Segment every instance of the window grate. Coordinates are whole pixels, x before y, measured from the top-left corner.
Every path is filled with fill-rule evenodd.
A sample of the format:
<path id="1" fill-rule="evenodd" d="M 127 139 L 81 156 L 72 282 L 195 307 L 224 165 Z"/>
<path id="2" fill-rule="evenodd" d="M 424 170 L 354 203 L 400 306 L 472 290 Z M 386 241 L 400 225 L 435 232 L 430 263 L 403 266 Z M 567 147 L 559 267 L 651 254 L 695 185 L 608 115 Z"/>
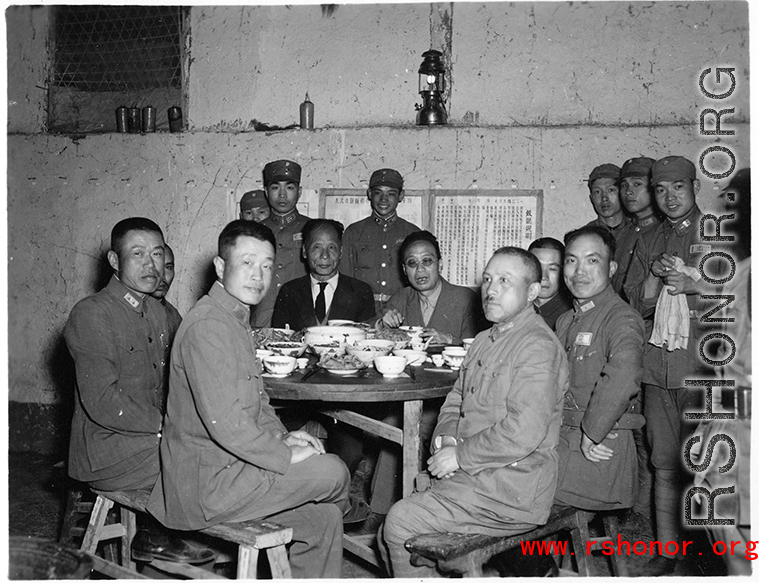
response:
<path id="1" fill-rule="evenodd" d="M 55 24 L 55 60 L 53 85 L 92 92 L 105 91 L 128 91 L 162 87 L 179 87 L 181 83 L 181 8 L 176 6 L 62 6 L 57 9 Z"/>
<path id="2" fill-rule="evenodd" d="M 54 50 L 48 99 L 48 130 L 52 132 L 77 133 L 116 131 L 115 109 L 121 106 L 142 108 L 149 105 L 155 108 L 157 131 L 169 130 L 167 114 L 168 108 L 182 105 L 183 47 L 188 8 L 179 6 L 133 6 L 71 5 L 55 7 L 52 33 Z"/>

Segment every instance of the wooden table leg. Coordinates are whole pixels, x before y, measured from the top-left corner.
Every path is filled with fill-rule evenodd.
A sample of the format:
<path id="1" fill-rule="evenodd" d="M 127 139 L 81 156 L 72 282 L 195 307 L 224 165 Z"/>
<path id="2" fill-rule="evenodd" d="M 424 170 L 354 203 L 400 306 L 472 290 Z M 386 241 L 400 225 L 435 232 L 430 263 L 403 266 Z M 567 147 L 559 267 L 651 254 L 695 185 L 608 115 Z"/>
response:
<path id="1" fill-rule="evenodd" d="M 410 495 L 413 491 L 415 479 L 421 470 L 421 442 L 420 431 L 422 411 L 422 400 L 404 401 L 403 412 L 403 441 L 402 445 L 403 455 L 403 470 L 402 487 L 403 497 Z"/>

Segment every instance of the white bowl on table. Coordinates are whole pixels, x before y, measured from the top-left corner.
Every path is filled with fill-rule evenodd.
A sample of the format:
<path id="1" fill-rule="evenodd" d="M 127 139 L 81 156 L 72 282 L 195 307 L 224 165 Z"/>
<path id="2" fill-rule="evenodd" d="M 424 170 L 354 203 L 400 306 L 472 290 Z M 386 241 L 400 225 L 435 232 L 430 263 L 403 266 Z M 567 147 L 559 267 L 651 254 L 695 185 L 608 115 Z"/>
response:
<path id="1" fill-rule="evenodd" d="M 409 337 L 412 342 L 421 338 L 421 334 L 424 329 L 422 326 L 409 326 L 403 325 L 405 326 L 399 326 L 399 329 L 405 331 L 409 336 Z"/>
<path id="2" fill-rule="evenodd" d="M 473 336 L 472 338 L 466 338 L 462 339 L 463 347 L 467 350 L 470 348 L 474 340 Z"/>
<path id="3" fill-rule="evenodd" d="M 458 370 L 462 364 L 467 351 L 464 347 L 448 347 L 443 350 L 442 354 L 446 364 L 453 370 Z"/>
<path id="4" fill-rule="evenodd" d="M 297 358 L 303 354 L 307 346 L 305 342 L 291 342 L 269 342 L 267 345 L 267 349 L 272 351 L 275 354 L 286 356 L 291 356 Z"/>
<path id="5" fill-rule="evenodd" d="M 378 371 L 384 376 L 390 378 L 397 377 L 401 375 L 407 364 L 406 358 L 401 356 L 381 356 L 374 359 L 374 365 Z"/>
<path id="6" fill-rule="evenodd" d="M 347 353 L 354 356 L 366 364 L 370 364 L 378 357 L 388 355 L 392 350 L 394 346 L 394 342 L 389 340 L 373 339 L 368 339 L 355 342 L 356 343 L 346 345 Z"/>
<path id="7" fill-rule="evenodd" d="M 402 349 L 398 350 L 394 350 L 392 354 L 406 358 L 409 366 L 421 366 L 425 361 L 427 356 L 426 352 L 408 349 Z"/>
<path id="8" fill-rule="evenodd" d="M 366 331 L 353 326 L 314 326 L 306 328 L 304 338 L 304 342 L 309 346 L 318 354 L 322 354 L 329 351 L 337 343 L 337 353 L 345 354 L 345 344 L 352 344 L 366 338 Z"/>
<path id="9" fill-rule="evenodd" d="M 268 356 L 263 359 L 264 366 L 269 373 L 275 376 L 284 377 L 291 373 L 295 368 L 297 364 L 296 358 L 289 356 L 274 355 L 272 356 Z"/>

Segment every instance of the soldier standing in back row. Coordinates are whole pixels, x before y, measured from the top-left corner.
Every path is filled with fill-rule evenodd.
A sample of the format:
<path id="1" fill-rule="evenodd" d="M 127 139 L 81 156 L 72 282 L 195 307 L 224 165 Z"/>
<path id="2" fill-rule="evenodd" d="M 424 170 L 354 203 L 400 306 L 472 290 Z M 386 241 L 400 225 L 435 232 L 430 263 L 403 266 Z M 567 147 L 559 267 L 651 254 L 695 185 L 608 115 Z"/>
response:
<path id="1" fill-rule="evenodd" d="M 379 312 L 392 295 L 405 286 L 400 267 L 399 251 L 401 244 L 407 235 L 420 230 L 417 226 L 399 217 L 396 211 L 398 204 L 404 199 L 403 178 L 396 170 L 386 168 L 375 171 L 371 176 L 367 196 L 372 206 L 372 215 L 347 227 L 343 239 L 343 254 L 340 266 L 340 272 L 369 283 L 373 290 L 376 310 Z"/>
<path id="2" fill-rule="evenodd" d="M 278 160 L 265 165 L 263 172 L 264 187 L 272 214 L 261 223 L 271 229 L 275 236 L 277 245 L 272 284 L 268 294 L 255 309 L 251 311 L 251 325 L 259 327 L 266 327 L 270 326 L 277 294 L 284 283 L 308 274 L 301 256 L 302 238 L 302 230 L 309 218 L 299 213 L 296 206 L 303 190 L 300 185 L 301 173 L 301 166 L 291 160 Z"/>

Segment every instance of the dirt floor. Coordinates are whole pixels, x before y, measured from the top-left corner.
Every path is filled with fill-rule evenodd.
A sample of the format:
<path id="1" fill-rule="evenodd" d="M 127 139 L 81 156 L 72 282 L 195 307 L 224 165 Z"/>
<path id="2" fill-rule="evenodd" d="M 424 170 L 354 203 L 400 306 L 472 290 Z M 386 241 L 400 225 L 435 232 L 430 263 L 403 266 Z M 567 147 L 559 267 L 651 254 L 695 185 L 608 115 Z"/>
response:
<path id="1" fill-rule="evenodd" d="M 64 508 L 67 483 L 63 461 L 32 454 L 9 454 L 9 534 L 34 536 L 57 541 Z M 720 576 L 726 573 L 723 564 L 713 553 L 702 531 L 698 530 L 687 533 L 694 543 L 688 547 L 688 560 L 679 561 L 674 576 Z M 355 579 L 387 577 L 383 572 L 347 554 L 343 567 L 344 578 Z M 651 542 L 653 535 L 651 524 L 644 522 L 636 525 L 623 523 L 621 537 L 631 543 L 637 541 Z M 634 556 L 626 557 L 631 576 L 650 576 L 654 574 L 648 566 L 649 556 Z M 594 563 L 598 572 L 604 573 L 607 568 L 606 559 L 602 556 L 595 556 Z"/>

